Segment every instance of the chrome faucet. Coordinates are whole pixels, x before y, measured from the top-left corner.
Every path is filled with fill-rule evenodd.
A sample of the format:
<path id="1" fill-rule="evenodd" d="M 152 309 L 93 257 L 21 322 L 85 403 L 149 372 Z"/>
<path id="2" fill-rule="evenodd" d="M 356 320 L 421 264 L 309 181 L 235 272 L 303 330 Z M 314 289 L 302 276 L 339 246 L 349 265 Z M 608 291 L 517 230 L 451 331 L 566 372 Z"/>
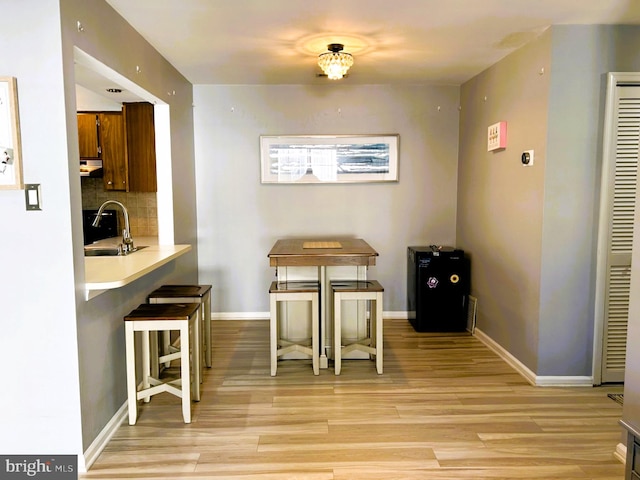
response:
<path id="1" fill-rule="evenodd" d="M 102 214 L 106 206 L 110 204 L 114 204 L 119 206 L 123 211 L 125 226 L 122 233 L 122 241 L 121 248 L 122 254 L 126 255 L 134 250 L 134 245 L 133 240 L 130 234 L 130 228 L 129 217 L 128 212 L 125 206 L 121 203 L 117 201 L 113 200 L 106 200 L 100 207 L 98 211 L 95 219 L 91 225 L 95 227 L 99 226 Z"/>

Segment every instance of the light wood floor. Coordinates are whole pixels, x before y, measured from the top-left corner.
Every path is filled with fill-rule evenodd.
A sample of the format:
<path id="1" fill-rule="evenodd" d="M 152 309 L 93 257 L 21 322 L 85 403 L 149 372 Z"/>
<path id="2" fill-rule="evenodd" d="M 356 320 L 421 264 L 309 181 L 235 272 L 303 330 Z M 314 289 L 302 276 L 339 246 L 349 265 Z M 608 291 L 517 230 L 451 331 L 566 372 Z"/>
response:
<path id="1" fill-rule="evenodd" d="M 475 338 L 466 334 L 451 335 L 415 333 L 407 320 L 385 320 L 384 375 L 377 376 L 373 362 L 362 360 L 343 360 L 342 376 L 335 377 L 331 368 L 314 377 L 308 360 L 280 361 L 277 378 L 269 377 L 268 321 L 213 321 L 214 368 L 205 372 L 202 401 L 194 404 L 192 425 L 183 424 L 178 399 L 166 393 L 141 406 L 138 424 L 131 427 L 125 422 L 84 478 L 127 479 L 303 479 L 307 480 L 406 479 L 477 479 L 508 480 L 518 479 L 571 480 L 576 479 L 623 480 L 624 467 L 612 454 L 623 435 L 618 423 L 623 407 L 607 397 L 607 393 L 622 393 L 622 387 L 582 388 L 533 387 Z"/>

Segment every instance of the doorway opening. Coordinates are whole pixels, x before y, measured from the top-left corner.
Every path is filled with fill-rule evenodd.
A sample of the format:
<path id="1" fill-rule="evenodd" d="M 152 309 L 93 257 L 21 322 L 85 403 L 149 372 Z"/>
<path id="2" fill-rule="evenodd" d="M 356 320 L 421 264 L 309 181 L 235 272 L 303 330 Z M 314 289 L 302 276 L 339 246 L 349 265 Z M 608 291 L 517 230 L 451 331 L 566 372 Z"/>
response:
<path id="1" fill-rule="evenodd" d="M 619 383 L 624 382 L 631 273 L 631 260 L 635 211 L 638 163 L 640 144 L 640 73 L 609 73 L 608 78 L 603 137 L 603 148 L 600 195 L 600 208 L 597 255 L 594 333 L 593 380 L 595 385 L 606 383 Z"/>
<path id="2" fill-rule="evenodd" d="M 155 194 L 141 194 L 141 203 L 149 203 L 152 207 L 145 210 L 145 215 L 153 215 L 152 221 L 157 222 L 157 227 L 153 231 L 157 236 L 159 244 L 174 244 L 174 231 L 172 179 L 171 162 L 170 105 L 153 95 L 114 70 L 78 48 L 74 47 L 77 111 L 111 111 L 121 110 L 123 102 L 147 102 L 153 105 L 155 140 L 157 190 Z M 106 90 L 115 88 L 120 90 L 115 98 L 113 93 Z M 95 189 L 101 189 L 96 184 Z"/>

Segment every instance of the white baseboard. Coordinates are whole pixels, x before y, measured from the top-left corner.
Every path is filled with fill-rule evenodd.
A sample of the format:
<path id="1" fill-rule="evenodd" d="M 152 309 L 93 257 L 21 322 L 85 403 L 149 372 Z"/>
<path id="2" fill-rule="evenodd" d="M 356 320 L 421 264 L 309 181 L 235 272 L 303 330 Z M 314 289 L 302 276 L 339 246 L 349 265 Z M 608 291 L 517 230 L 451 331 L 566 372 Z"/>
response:
<path id="1" fill-rule="evenodd" d="M 537 386 L 559 386 L 582 387 L 593 387 L 593 376 L 538 376 L 515 357 L 481 330 L 476 328 L 474 334 L 478 339 L 499 356 L 522 376 L 531 384 Z"/>
<path id="2" fill-rule="evenodd" d="M 388 319 L 409 319 L 409 316 L 407 311 L 383 311 L 383 318 Z"/>
<path id="3" fill-rule="evenodd" d="M 561 386 L 572 387 L 593 387 L 593 377 L 589 376 L 536 376 L 536 386 L 552 386 L 557 387 Z"/>
<path id="4" fill-rule="evenodd" d="M 126 401 L 118 410 L 87 449 L 84 453 L 85 461 L 85 471 L 79 473 L 86 473 L 97 459 L 100 454 L 104 449 L 119 427 L 126 418 L 128 413 L 127 403 Z"/>
<path id="5" fill-rule="evenodd" d="M 266 320 L 270 319 L 270 312 L 211 312 L 211 320 Z M 387 311 L 383 313 L 383 318 L 402 319 L 408 319 L 408 312 L 404 311 L 394 312 L 396 311 Z"/>
<path id="6" fill-rule="evenodd" d="M 616 447 L 616 449 L 613 456 L 623 464 L 626 464 L 626 460 L 627 446 L 622 443 L 618 443 Z"/>
<path id="7" fill-rule="evenodd" d="M 270 317 L 270 312 L 211 312 L 211 320 L 268 320 Z"/>

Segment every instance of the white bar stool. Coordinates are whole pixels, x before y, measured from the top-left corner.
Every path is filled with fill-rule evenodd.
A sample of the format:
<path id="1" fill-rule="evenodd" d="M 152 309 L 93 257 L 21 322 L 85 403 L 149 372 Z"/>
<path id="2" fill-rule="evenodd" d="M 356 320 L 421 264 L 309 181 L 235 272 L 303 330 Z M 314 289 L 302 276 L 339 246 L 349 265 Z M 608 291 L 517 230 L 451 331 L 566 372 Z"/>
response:
<path id="1" fill-rule="evenodd" d="M 357 281 L 331 281 L 333 308 L 334 350 L 334 375 L 340 375 L 342 355 L 354 350 L 358 350 L 368 353 L 376 358 L 376 369 L 378 374 L 383 374 L 383 294 L 384 290 L 381 284 L 375 280 L 361 280 Z M 342 301 L 351 301 L 354 300 L 365 300 L 375 304 L 370 308 L 369 329 L 369 337 L 358 340 L 348 345 L 342 345 Z"/>
<path id="2" fill-rule="evenodd" d="M 200 367 L 199 304 L 143 304 L 124 317 L 125 324 L 126 365 L 129 425 L 135 425 L 137 418 L 137 401 L 141 399 L 148 404 L 151 396 L 163 392 L 168 392 L 182 399 L 182 410 L 184 422 L 191 423 L 191 397 L 193 388 L 193 400 L 200 400 Z M 179 330 L 181 339 L 181 351 L 158 358 L 162 362 L 180 358 L 181 368 L 181 375 L 179 379 L 165 382 L 151 375 L 152 353 L 150 347 L 150 334 L 169 330 Z M 135 332 L 142 332 L 142 387 L 138 392 L 136 376 Z"/>
<path id="3" fill-rule="evenodd" d="M 278 357 L 294 351 L 311 356 L 314 375 L 319 375 L 319 294 L 320 290 L 319 282 L 311 281 L 299 281 L 279 282 L 273 281 L 269 289 L 270 297 L 270 345 L 271 367 L 271 376 L 276 376 Z M 278 315 L 278 302 L 306 301 L 311 303 L 311 345 L 296 343 L 280 338 L 280 319 Z"/>
<path id="4" fill-rule="evenodd" d="M 201 306 L 200 314 L 202 338 L 202 350 L 204 357 L 204 361 L 200 365 L 205 365 L 210 368 L 212 364 L 211 329 L 211 285 L 164 285 L 151 292 L 147 297 L 148 303 L 155 304 L 178 303 L 197 303 Z M 178 350 L 171 346 L 170 337 L 168 332 L 162 335 L 163 347 L 163 353 L 174 352 Z"/>

